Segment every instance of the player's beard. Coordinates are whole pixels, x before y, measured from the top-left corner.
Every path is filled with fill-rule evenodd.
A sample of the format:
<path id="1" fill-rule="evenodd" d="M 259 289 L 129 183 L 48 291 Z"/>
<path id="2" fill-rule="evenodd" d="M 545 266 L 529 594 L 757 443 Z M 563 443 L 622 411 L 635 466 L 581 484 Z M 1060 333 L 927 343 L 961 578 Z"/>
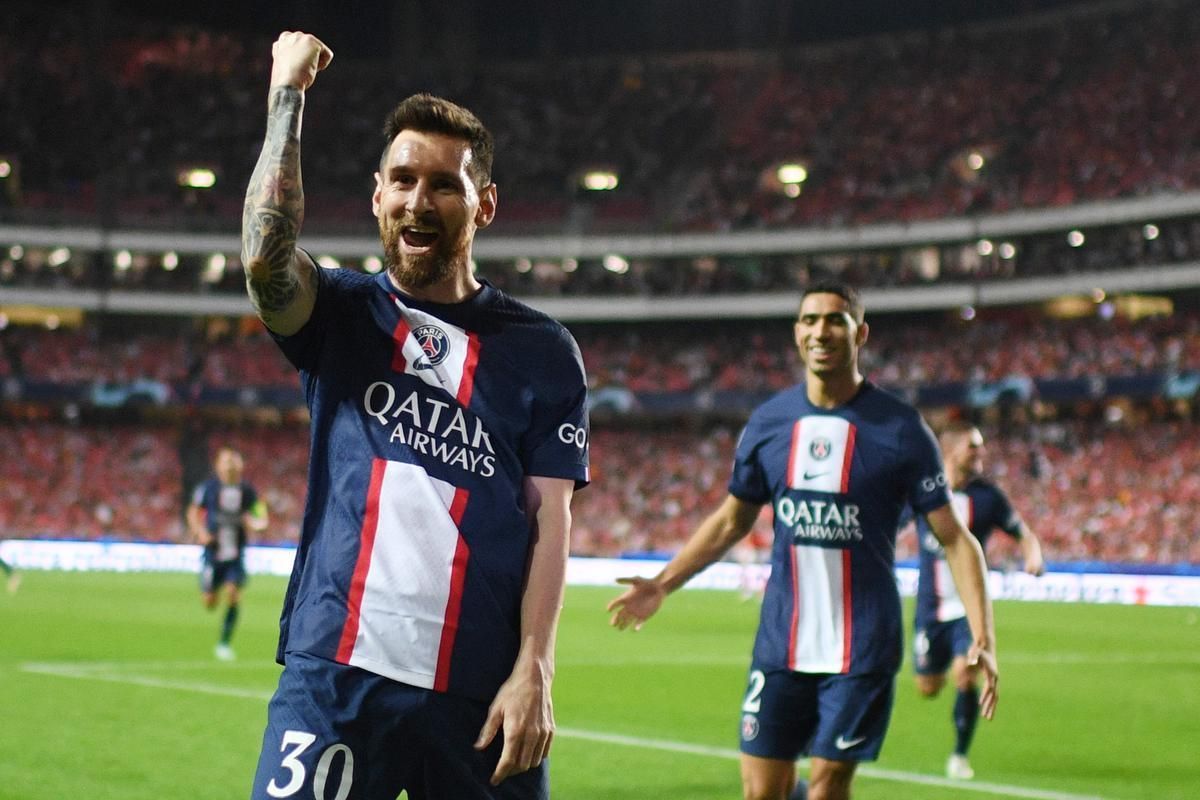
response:
<path id="1" fill-rule="evenodd" d="M 394 221 L 381 217 L 379 221 L 380 236 L 389 273 L 400 287 L 415 289 L 423 289 L 438 283 L 454 275 L 458 268 L 468 261 L 468 243 L 464 240 L 455 241 L 446 237 L 445 230 L 441 232 L 432 250 L 420 255 L 405 253 L 402 247 L 402 227 L 411 223 L 407 221 Z"/>

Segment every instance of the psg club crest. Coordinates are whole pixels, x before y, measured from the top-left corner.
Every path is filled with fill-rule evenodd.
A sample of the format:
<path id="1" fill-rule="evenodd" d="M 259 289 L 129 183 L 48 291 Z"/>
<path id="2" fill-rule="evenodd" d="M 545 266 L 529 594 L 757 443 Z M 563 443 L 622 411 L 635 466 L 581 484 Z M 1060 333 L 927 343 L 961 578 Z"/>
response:
<path id="1" fill-rule="evenodd" d="M 436 366 L 446 359 L 450 349 L 450 340 L 444 331 L 433 325 L 422 325 L 414 330 L 412 335 L 421 348 L 430 367 Z"/>
<path id="2" fill-rule="evenodd" d="M 832 451 L 832 444 L 829 439 L 822 437 L 817 437 L 812 440 L 809 447 L 810 454 L 814 459 L 819 461 L 828 458 Z"/>
<path id="3" fill-rule="evenodd" d="M 751 741 L 756 738 L 759 732 L 759 722 L 754 714 L 747 713 L 743 715 L 741 727 L 741 736 L 744 741 Z"/>

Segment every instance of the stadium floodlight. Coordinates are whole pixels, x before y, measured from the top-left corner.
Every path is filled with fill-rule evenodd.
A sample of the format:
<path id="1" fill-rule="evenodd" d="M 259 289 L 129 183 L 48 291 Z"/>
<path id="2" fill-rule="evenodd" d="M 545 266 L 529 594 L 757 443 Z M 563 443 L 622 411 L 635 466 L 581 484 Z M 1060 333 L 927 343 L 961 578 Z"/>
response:
<path id="1" fill-rule="evenodd" d="M 371 274 L 376 274 L 383 270 L 382 259 L 374 255 L 366 257 L 363 262 L 364 269 Z"/>
<path id="2" fill-rule="evenodd" d="M 807 170 L 802 164 L 790 162 L 779 165 L 776 170 L 776 176 L 779 182 L 785 186 L 795 184 L 800 184 L 806 181 L 808 176 Z"/>
<path id="3" fill-rule="evenodd" d="M 523 257 L 515 260 L 514 265 L 514 269 L 519 273 L 528 273 L 533 270 L 533 265 L 531 259 Z"/>
<path id="4" fill-rule="evenodd" d="M 162 255 L 162 266 L 165 271 L 174 271 L 179 265 L 179 258 L 177 253 L 173 251 L 168 251 Z"/>
<path id="5" fill-rule="evenodd" d="M 213 170 L 203 167 L 194 167 L 181 170 L 178 174 L 177 179 L 178 183 L 181 187 L 203 189 L 212 188 L 215 184 L 216 180 L 216 176 Z"/>
<path id="6" fill-rule="evenodd" d="M 318 265 L 326 269 L 339 269 L 341 265 L 340 261 L 336 258 L 330 255 L 321 255 L 316 260 Z"/>
<path id="7" fill-rule="evenodd" d="M 562 271 L 565 273 L 572 273 L 578 270 L 578 260 L 572 257 L 568 257 L 563 259 L 561 266 Z"/>
<path id="8" fill-rule="evenodd" d="M 589 170 L 582 175 L 580 181 L 580 185 L 585 189 L 589 191 L 610 191 L 615 189 L 619 183 L 619 177 L 615 172 L 607 170 Z"/>
<path id="9" fill-rule="evenodd" d="M 986 163 L 983 155 L 977 151 L 974 151 L 967 155 L 966 163 L 969 168 L 974 171 L 978 171 L 982 169 Z"/>
<path id="10" fill-rule="evenodd" d="M 609 254 L 604 256 L 602 262 L 605 269 L 616 274 L 624 274 L 628 272 L 629 268 L 629 264 L 628 260 L 617 254 Z"/>
<path id="11" fill-rule="evenodd" d="M 44 319 L 44 324 L 47 329 L 52 331 L 56 330 L 61 326 L 61 318 L 56 314 L 50 313 Z"/>
<path id="12" fill-rule="evenodd" d="M 1071 231 L 1067 234 L 1067 241 L 1070 246 L 1076 248 L 1080 247 L 1085 243 L 1086 239 L 1085 235 L 1080 231 L 1076 229 Z"/>
<path id="13" fill-rule="evenodd" d="M 18 244 L 10 246 L 8 253 L 10 259 L 14 260 L 21 260 L 24 256 L 24 247 Z"/>
<path id="14" fill-rule="evenodd" d="M 71 257 L 71 252 L 69 248 L 64 247 L 60 247 L 52 250 L 47 257 L 47 261 L 50 266 L 57 267 L 67 263 Z"/>
<path id="15" fill-rule="evenodd" d="M 119 271 L 123 272 L 133 266 L 133 254 L 127 250 L 118 250 L 113 256 L 113 264 Z"/>
<path id="16" fill-rule="evenodd" d="M 1151 241 L 1157 239 L 1160 234 L 1160 230 L 1158 226 L 1154 224 L 1146 224 L 1143 228 L 1143 235 L 1146 240 Z"/>
<path id="17" fill-rule="evenodd" d="M 783 193 L 788 197 L 794 199 L 799 197 L 802 193 L 802 189 L 800 183 L 788 183 L 783 186 Z"/>
<path id="18" fill-rule="evenodd" d="M 1011 242 L 1003 242 L 999 247 L 999 254 L 1002 259 L 1009 260 L 1013 259 L 1016 254 L 1016 248 Z"/>
<path id="19" fill-rule="evenodd" d="M 12 163 L 6 159 L 0 159 L 0 179 L 8 178 L 12 173 Z"/>
<path id="20" fill-rule="evenodd" d="M 1104 289 L 1098 287 L 1093 289 L 1091 295 L 1094 303 L 1099 304 L 1103 303 L 1106 299 L 1107 295 Z"/>
<path id="21" fill-rule="evenodd" d="M 979 256 L 990 256 L 994 251 L 994 245 L 989 239 L 982 239 L 977 242 L 976 248 Z"/>
<path id="22" fill-rule="evenodd" d="M 202 274 L 202 280 L 206 283 L 215 284 L 220 282 L 224 275 L 227 260 L 224 254 L 218 252 L 210 255 L 206 263 L 205 268 Z"/>
<path id="23" fill-rule="evenodd" d="M 976 315 L 976 309 L 971 305 L 964 305 L 960 310 L 960 317 L 965 321 L 970 321 L 975 319 Z"/>

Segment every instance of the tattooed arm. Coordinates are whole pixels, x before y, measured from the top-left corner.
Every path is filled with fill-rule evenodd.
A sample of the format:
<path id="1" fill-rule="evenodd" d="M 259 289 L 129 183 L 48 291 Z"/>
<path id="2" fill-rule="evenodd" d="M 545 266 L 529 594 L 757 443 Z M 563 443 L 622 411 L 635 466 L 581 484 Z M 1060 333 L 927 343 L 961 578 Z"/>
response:
<path id="1" fill-rule="evenodd" d="M 266 140 L 248 187 L 244 207 L 242 241 L 242 261 L 245 266 L 249 296 L 259 316 L 270 330 L 285 335 L 297 332 L 311 315 L 315 300 L 315 266 L 307 255 L 296 249 L 296 241 L 303 218 L 304 202 L 300 168 L 300 132 L 305 92 L 332 57 L 330 49 L 310 34 L 284 32 L 274 44 Z"/>

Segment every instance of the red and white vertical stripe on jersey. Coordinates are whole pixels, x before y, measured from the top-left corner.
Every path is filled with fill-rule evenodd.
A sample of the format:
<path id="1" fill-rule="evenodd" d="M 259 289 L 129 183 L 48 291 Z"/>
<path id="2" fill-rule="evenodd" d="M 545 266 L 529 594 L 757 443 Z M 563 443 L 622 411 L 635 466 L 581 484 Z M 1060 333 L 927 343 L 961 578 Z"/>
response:
<path id="1" fill-rule="evenodd" d="M 793 428 L 786 477 L 788 487 L 822 492 L 843 494 L 848 493 L 857 427 L 841 417 L 826 415 L 810 415 L 798 419 Z"/>
<path id="2" fill-rule="evenodd" d="M 960 618 L 966 615 L 965 608 L 953 579 L 949 566 L 941 552 L 934 563 L 934 590 L 936 605 L 936 619 L 943 622 Z M 958 491 L 951 493 L 951 505 L 959 518 L 970 531 L 973 524 L 973 504 L 969 495 Z"/>
<path id="3" fill-rule="evenodd" d="M 853 629 L 851 565 L 851 550 L 797 544 L 792 549 L 792 572 L 793 608 L 789 641 L 789 668 L 795 671 L 819 673 L 847 673 L 850 668 Z"/>
<path id="4" fill-rule="evenodd" d="M 464 579 L 470 552 L 458 529 L 468 500 L 467 491 L 430 476 L 417 465 L 376 459 L 373 464 L 360 541 L 360 551 L 349 591 L 347 615 L 336 659 L 414 686 L 442 690 L 448 686 L 450 659 L 459 625 Z"/>
<path id="5" fill-rule="evenodd" d="M 478 336 L 427 313 L 404 306 L 394 295 L 392 300 L 401 313 L 392 335 L 394 347 L 391 367 L 394 371 L 415 376 L 430 385 L 445 390 L 463 406 L 468 406 L 473 389 L 475 370 L 478 364 L 480 341 Z M 433 360 L 413 335 L 413 331 L 426 326 L 435 328 L 446 336 L 445 351 Z"/>

